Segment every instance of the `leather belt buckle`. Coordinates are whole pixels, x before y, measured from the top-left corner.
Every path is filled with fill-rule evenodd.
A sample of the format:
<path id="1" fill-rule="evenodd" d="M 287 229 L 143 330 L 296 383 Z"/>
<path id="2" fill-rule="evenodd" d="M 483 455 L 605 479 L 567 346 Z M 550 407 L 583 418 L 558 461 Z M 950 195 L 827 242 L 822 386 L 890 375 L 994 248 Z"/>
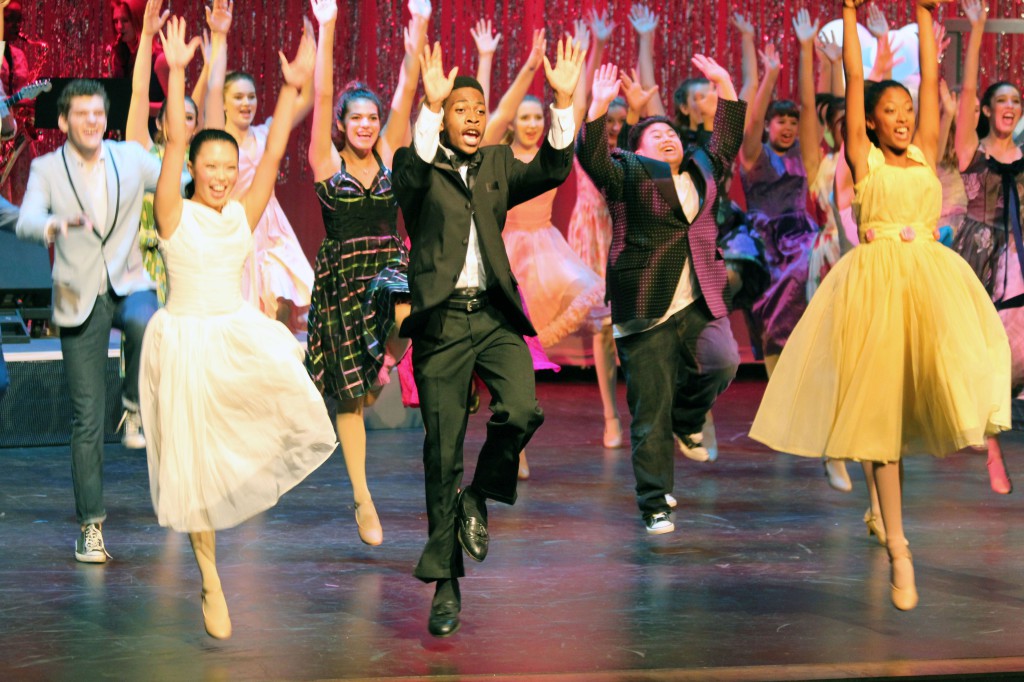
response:
<path id="1" fill-rule="evenodd" d="M 483 308 L 486 302 L 485 297 L 477 296 L 465 301 L 465 311 L 468 313 L 473 313 Z"/>

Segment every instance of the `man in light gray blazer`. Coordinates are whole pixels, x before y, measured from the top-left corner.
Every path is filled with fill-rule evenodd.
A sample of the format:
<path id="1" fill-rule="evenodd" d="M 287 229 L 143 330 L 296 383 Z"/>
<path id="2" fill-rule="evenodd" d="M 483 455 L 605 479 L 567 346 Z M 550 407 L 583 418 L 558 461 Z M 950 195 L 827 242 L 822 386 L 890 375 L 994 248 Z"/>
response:
<path id="1" fill-rule="evenodd" d="M 138 411 L 138 375 L 142 340 L 147 322 L 158 308 L 155 285 L 144 270 L 138 238 L 144 192 L 155 190 L 161 162 L 136 143 L 103 141 L 110 100 L 97 81 L 77 80 L 68 84 L 58 99 L 59 128 L 68 136 L 65 145 L 33 160 L 17 226 L 18 236 L 54 245 L 53 286 L 54 321 L 60 328 L 60 339 L 74 415 L 71 440 L 72 472 L 77 516 L 82 529 L 74 550 L 77 561 L 102 564 L 108 557 L 100 530 L 106 515 L 103 499 L 102 471 L 106 365 L 111 328 L 119 328 L 124 336 L 125 379 L 123 386 L 125 446 L 145 448 Z"/>

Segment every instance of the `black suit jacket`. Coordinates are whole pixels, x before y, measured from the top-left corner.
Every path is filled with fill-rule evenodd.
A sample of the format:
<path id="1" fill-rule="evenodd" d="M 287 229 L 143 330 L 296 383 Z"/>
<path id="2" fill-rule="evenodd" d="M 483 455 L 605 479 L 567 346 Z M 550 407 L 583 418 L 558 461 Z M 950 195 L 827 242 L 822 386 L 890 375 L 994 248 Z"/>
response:
<path id="1" fill-rule="evenodd" d="M 612 321 L 617 324 L 636 319 L 658 319 L 668 310 L 685 262 L 689 258 L 700 292 L 715 318 L 727 315 L 731 302 L 723 256 L 717 245 L 718 182 L 729 172 L 742 140 L 746 103 L 719 100 L 712 138 L 707 147 L 692 146 L 686 150 L 681 170 L 690 174 L 700 198 L 700 208 L 692 223 L 684 216 L 668 164 L 618 149 L 609 150 L 603 117 L 583 125 L 577 143 L 580 164 L 604 195 L 613 219 L 613 233 L 607 269 L 607 290 L 612 309 Z"/>
<path id="2" fill-rule="evenodd" d="M 431 311 L 451 295 L 465 262 L 469 241 L 470 217 L 474 217 L 481 253 L 488 279 L 486 284 L 492 303 L 501 310 L 519 334 L 534 336 L 536 332 L 524 311 L 501 235 L 509 209 L 558 186 L 567 178 L 572 166 L 573 146 L 557 151 L 545 140 L 535 158 L 528 164 L 515 158 L 510 147 L 505 145 L 483 147 L 468 172 L 472 189 L 468 188 L 444 151 L 439 148 L 432 164 L 424 162 L 411 145 L 396 151 L 392 176 L 393 189 L 400 205 L 411 244 L 408 274 L 411 296 L 411 313 L 401 327 L 401 336 L 415 337 L 423 328 Z"/>

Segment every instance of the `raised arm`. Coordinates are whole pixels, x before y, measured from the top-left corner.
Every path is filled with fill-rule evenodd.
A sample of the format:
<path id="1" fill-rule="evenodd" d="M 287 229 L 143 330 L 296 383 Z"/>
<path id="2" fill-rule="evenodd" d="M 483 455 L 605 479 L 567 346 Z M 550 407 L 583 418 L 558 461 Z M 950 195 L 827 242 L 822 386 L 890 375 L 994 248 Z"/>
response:
<path id="1" fill-rule="evenodd" d="M 431 10 L 430 0 L 410 0 L 409 7 L 412 15 L 409 26 L 404 32 L 405 54 L 399 76 L 399 80 L 392 99 L 389 115 L 378 139 L 377 148 L 384 165 L 391 168 L 395 151 L 404 144 L 408 137 L 411 111 L 416 93 L 420 67 L 418 56 L 425 45 Z"/>
<path id="2" fill-rule="evenodd" d="M 575 129 L 579 130 L 586 113 L 586 107 L 589 100 L 589 85 L 586 81 L 588 72 L 597 67 L 594 58 L 595 48 L 588 51 L 589 56 L 583 74 L 579 80 L 573 101 L 573 117 Z M 583 19 L 575 19 L 574 24 L 574 32 L 573 41 L 582 45 L 586 49 L 590 48 L 591 32 L 586 23 Z M 603 53 L 603 44 L 599 51 Z"/>
<path id="3" fill-rule="evenodd" d="M 819 92 L 828 92 L 837 97 L 844 97 L 844 79 L 842 65 L 842 47 L 837 43 L 834 34 L 830 33 L 826 34 L 820 34 L 814 44 L 823 64 L 821 85 L 818 89 Z"/>
<path id="4" fill-rule="evenodd" d="M 611 19 L 606 10 L 599 14 L 596 10 L 592 10 L 588 16 L 586 26 L 578 26 L 574 40 L 587 50 L 588 56 L 585 70 L 580 79 L 574 99 L 574 120 L 578 131 L 585 117 L 589 101 L 590 89 L 596 70 L 601 63 L 605 48 L 616 26 L 615 22 Z"/>
<path id="5" fill-rule="evenodd" d="M 757 54 L 755 43 L 755 29 L 748 15 L 735 11 L 730 18 L 730 23 L 739 31 L 741 39 L 742 67 L 743 82 L 738 93 L 738 99 L 749 103 L 755 94 L 758 86 Z"/>
<path id="6" fill-rule="evenodd" d="M 857 8 L 864 0 L 843 0 L 842 16 L 843 20 L 843 63 L 846 86 L 845 151 L 847 162 L 853 174 L 854 183 L 865 177 L 868 169 L 867 160 L 871 144 L 866 133 L 864 78 L 861 47 L 857 27 Z"/>
<path id="7" fill-rule="evenodd" d="M 949 140 L 949 136 L 952 129 L 953 122 L 955 122 L 958 105 L 956 93 L 951 92 L 945 80 L 941 79 L 939 85 L 939 94 L 941 110 L 940 121 L 939 136 L 937 146 L 940 161 L 944 161 Z"/>
<path id="8" fill-rule="evenodd" d="M 312 125 L 308 155 L 308 159 L 313 175 L 314 182 L 320 182 L 333 176 L 340 168 L 340 157 L 332 142 L 332 131 L 335 124 L 333 106 L 333 57 L 337 10 L 336 0 L 310 0 L 313 13 L 319 24 L 314 73 L 314 89 Z"/>
<path id="9" fill-rule="evenodd" d="M 933 169 L 936 167 L 938 154 L 939 120 L 939 67 L 935 32 L 933 22 L 932 12 L 937 4 L 937 0 L 917 0 L 916 15 L 919 32 L 919 46 L 920 82 L 918 98 L 918 123 L 914 140 Z"/>
<path id="10" fill-rule="evenodd" d="M 814 76 L 814 41 L 819 29 L 818 20 L 811 21 L 809 13 L 806 9 L 800 9 L 793 21 L 794 30 L 800 46 L 798 88 L 801 114 L 799 118 L 798 135 L 803 162 L 807 178 L 812 181 L 816 178 L 821 158 L 821 147 L 820 143 L 821 133 L 815 103 Z"/>
<path id="11" fill-rule="evenodd" d="M 139 143 L 147 151 L 153 146 L 148 127 L 150 108 L 149 93 L 152 65 L 153 39 L 159 33 L 170 13 L 169 10 L 161 11 L 163 0 L 148 0 L 144 11 L 143 22 L 133 73 L 132 91 L 125 132 L 125 140 Z"/>
<path id="12" fill-rule="evenodd" d="M 214 0 L 213 7 L 206 7 L 206 17 L 210 32 L 210 53 L 208 83 L 203 116 L 206 128 L 223 129 L 225 125 L 224 96 L 223 92 L 227 66 L 227 38 L 233 15 L 233 0 Z"/>
<path id="13" fill-rule="evenodd" d="M 645 90 L 641 84 L 637 70 L 633 69 L 631 75 L 623 71 L 620 76 L 623 95 L 626 101 L 628 109 L 627 114 L 627 124 L 634 125 L 639 121 L 651 98 L 656 96 L 658 91 L 657 85 Z"/>
<path id="14" fill-rule="evenodd" d="M 647 88 L 656 86 L 656 80 L 654 72 L 654 40 L 655 32 L 659 22 L 658 16 L 644 4 L 634 4 L 631 9 L 630 18 L 631 23 L 638 36 L 638 69 L 642 87 Z M 648 105 L 646 114 L 650 116 L 665 116 L 666 112 L 663 100 L 659 97 L 651 99 Z"/>
<path id="15" fill-rule="evenodd" d="M 203 31 L 202 37 L 201 52 L 204 60 L 203 67 L 192 91 L 192 99 L 196 106 L 196 130 L 202 130 L 205 126 L 205 104 L 208 87 L 209 76 L 211 67 L 212 44 L 209 31 Z"/>
<path id="16" fill-rule="evenodd" d="M 968 42 L 964 57 L 963 74 L 959 99 L 958 123 L 955 135 L 955 148 L 960 171 L 965 170 L 970 163 L 978 147 L 979 142 L 974 120 L 974 107 L 978 97 L 978 74 L 980 62 L 980 53 L 986 18 L 987 9 L 980 0 L 961 0 L 962 8 L 971 26 Z"/>
<path id="17" fill-rule="evenodd" d="M 781 67 L 780 58 L 773 43 L 768 43 L 760 53 L 765 72 L 745 120 L 743 140 L 740 152 L 740 161 L 744 168 L 748 169 L 752 167 L 761 153 L 765 118 L 779 74 Z M 810 111 L 814 111 L 813 105 Z"/>
<path id="18" fill-rule="evenodd" d="M 622 196 L 624 181 L 624 171 L 621 165 L 612 158 L 605 128 L 605 119 L 610 103 L 619 94 L 620 82 L 617 66 L 610 64 L 604 64 L 597 69 L 591 89 L 592 97 L 585 122 L 579 134 L 577 142 L 577 157 L 582 168 L 609 200 L 617 200 Z"/>
<path id="19" fill-rule="evenodd" d="M 188 145 L 185 120 L 185 69 L 192 59 L 201 39 L 197 37 L 186 43 L 186 25 L 183 17 L 170 17 L 165 26 L 161 38 L 169 70 L 168 87 L 166 101 L 164 133 L 165 137 L 165 150 L 154 199 L 154 210 L 157 228 L 161 237 L 167 239 L 171 237 L 179 224 L 182 210 L 181 175 Z"/>
<path id="20" fill-rule="evenodd" d="M 496 109 L 490 116 L 480 146 L 499 143 L 505 132 L 514 119 L 516 110 L 528 91 L 541 65 L 546 47 L 545 33 L 544 28 L 534 31 L 532 47 L 529 55 L 509 89 L 502 97 Z"/>
<path id="21" fill-rule="evenodd" d="M 242 199 L 249 225 L 255 229 L 274 190 L 281 161 L 284 155 L 290 133 L 293 127 L 300 87 L 311 87 L 316 51 L 315 42 L 308 31 L 304 31 L 294 60 L 289 63 L 283 53 L 279 51 L 282 72 L 285 82 L 281 87 L 267 138 L 265 151 L 255 171 L 251 186 Z"/>
<path id="22" fill-rule="evenodd" d="M 489 110 L 490 104 L 490 95 L 493 58 L 502 35 L 493 31 L 492 20 L 480 18 L 475 26 L 471 27 L 470 32 L 476 46 L 478 55 L 478 62 L 476 78 L 482 87 L 486 104 Z M 419 55 L 418 49 L 413 55 Z"/>

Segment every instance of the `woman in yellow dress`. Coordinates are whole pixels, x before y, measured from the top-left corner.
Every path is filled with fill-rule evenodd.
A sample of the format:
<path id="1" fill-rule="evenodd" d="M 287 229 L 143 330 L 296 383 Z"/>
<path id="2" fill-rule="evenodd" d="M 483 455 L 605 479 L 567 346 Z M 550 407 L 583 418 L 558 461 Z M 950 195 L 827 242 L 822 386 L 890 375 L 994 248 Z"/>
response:
<path id="1" fill-rule="evenodd" d="M 939 126 L 938 68 L 931 13 L 936 0 L 917 0 L 921 73 L 919 120 L 916 127 L 912 96 L 899 82 L 883 81 L 865 91 L 856 16 L 861 0 L 843 0 L 843 10 L 847 111 L 845 141 L 846 157 L 853 174 L 861 245 L 842 258 L 822 284 L 791 336 L 769 383 L 749 436 L 779 451 L 800 455 L 873 462 L 891 565 L 891 600 L 899 610 L 913 609 L 919 600 L 902 518 L 901 456 L 922 453 L 943 456 L 967 446 L 985 448 L 986 436 L 1010 428 L 1010 361 L 1008 340 L 995 308 L 976 275 L 962 258 L 936 240 L 935 231 L 941 208 L 941 187 L 935 172 Z"/>

